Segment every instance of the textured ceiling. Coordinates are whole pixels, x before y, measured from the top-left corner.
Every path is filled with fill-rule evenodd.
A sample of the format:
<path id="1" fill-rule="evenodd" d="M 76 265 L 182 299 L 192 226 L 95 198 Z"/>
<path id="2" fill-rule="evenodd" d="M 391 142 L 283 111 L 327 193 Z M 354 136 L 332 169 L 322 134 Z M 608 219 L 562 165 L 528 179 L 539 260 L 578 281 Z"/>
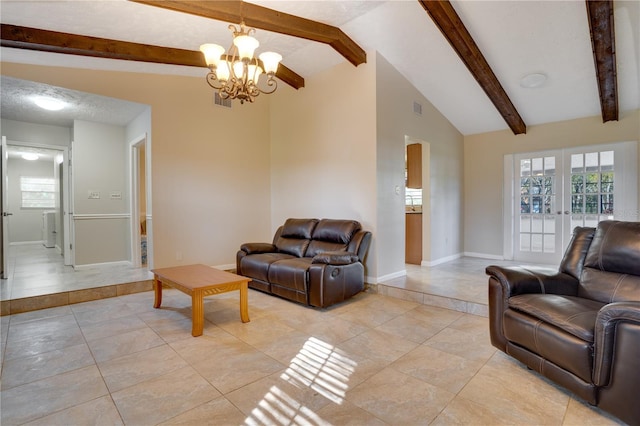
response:
<path id="1" fill-rule="evenodd" d="M 453 5 L 528 126 L 601 114 L 585 5 L 583 1 L 452 1 Z M 339 27 L 369 53 L 377 51 L 405 76 L 463 135 L 505 129 L 507 125 L 417 0 L 379 1 L 310 1 L 255 1 L 261 5 Z M 3 1 L 1 21 L 10 24 L 194 50 L 203 42 L 229 43 L 230 36 L 225 23 L 121 0 L 97 1 Z M 614 5 L 619 106 L 622 113 L 640 108 L 640 1 L 616 1 Z M 326 45 L 259 30 L 256 35 L 263 47 L 282 53 L 284 64 L 305 78 L 346 60 Z M 2 61 L 145 72 L 204 76 L 206 69 L 80 57 L 2 48 Z M 542 87 L 533 90 L 519 86 L 520 78 L 531 72 L 542 72 L 549 77 Z"/>

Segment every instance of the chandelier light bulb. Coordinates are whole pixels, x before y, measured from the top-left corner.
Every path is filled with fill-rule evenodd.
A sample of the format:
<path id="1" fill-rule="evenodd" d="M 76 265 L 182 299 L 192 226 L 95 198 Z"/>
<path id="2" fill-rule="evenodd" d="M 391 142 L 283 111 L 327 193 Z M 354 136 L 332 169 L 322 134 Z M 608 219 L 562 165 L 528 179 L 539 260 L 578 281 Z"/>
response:
<path id="1" fill-rule="evenodd" d="M 227 61 L 221 61 L 218 66 L 217 69 L 216 74 L 219 81 L 225 82 L 229 80 L 230 74 L 230 72 Z"/>
<path id="2" fill-rule="evenodd" d="M 200 45 L 200 50 L 204 55 L 207 66 L 218 67 L 221 59 L 221 57 L 225 50 L 222 46 L 216 44 L 209 43 Z"/>
<path id="3" fill-rule="evenodd" d="M 282 60 L 282 56 L 280 54 L 273 52 L 264 52 L 258 56 L 262 62 L 264 67 L 264 71 L 267 73 L 274 73 L 276 72 L 280 62 Z"/>
<path id="4" fill-rule="evenodd" d="M 248 35 L 239 35 L 234 38 L 233 43 L 237 48 L 239 57 L 243 60 L 245 59 L 249 60 L 253 58 L 254 53 L 255 49 L 259 46 L 258 40 Z"/>

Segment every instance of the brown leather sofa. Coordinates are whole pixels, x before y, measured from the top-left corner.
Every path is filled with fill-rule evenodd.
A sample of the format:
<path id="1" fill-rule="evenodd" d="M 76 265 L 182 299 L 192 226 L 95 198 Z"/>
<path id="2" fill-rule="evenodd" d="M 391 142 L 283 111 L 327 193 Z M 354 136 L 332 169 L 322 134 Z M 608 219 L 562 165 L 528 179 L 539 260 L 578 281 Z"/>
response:
<path id="1" fill-rule="evenodd" d="M 359 222 L 351 220 L 315 219 L 291 219 L 277 229 L 272 243 L 246 243 L 241 246 L 236 258 L 237 273 L 252 279 L 249 283 L 249 287 L 307 305 L 323 308 L 350 298 L 364 289 L 364 259 L 370 244 L 371 232 L 362 230 Z"/>
<path id="2" fill-rule="evenodd" d="M 491 341 L 493 345 L 539 373 L 568 389 L 587 402 L 613 414 L 628 424 L 640 425 L 640 222 L 602 221 L 595 229 L 577 227 L 558 270 L 538 268 L 488 266 L 485 271 L 489 276 L 489 316 Z"/>

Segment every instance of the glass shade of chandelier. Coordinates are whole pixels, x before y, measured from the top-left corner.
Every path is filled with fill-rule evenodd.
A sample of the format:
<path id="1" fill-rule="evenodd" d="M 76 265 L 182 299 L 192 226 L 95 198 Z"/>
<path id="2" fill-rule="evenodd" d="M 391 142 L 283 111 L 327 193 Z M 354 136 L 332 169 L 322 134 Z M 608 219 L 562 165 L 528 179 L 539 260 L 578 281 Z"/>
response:
<path id="1" fill-rule="evenodd" d="M 275 75 L 282 56 L 274 52 L 262 52 L 258 58 L 254 57 L 255 49 L 259 46 L 259 42 L 252 35 L 256 29 L 246 27 L 242 21 L 239 29 L 234 25 L 229 25 L 229 29 L 233 34 L 233 42 L 226 55 L 223 46 L 209 43 L 201 45 L 200 50 L 204 55 L 207 66 L 210 71 L 206 77 L 208 84 L 217 91 L 222 99 L 239 99 L 242 105 L 245 101 L 253 102 L 260 93 L 269 94 L 274 92 L 277 88 L 277 81 Z"/>

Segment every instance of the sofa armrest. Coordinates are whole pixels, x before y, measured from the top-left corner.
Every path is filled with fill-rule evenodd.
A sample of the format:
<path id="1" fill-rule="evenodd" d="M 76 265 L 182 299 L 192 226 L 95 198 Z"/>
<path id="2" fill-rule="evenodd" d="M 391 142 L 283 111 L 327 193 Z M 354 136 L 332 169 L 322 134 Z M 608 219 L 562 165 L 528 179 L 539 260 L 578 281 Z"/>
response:
<path id="1" fill-rule="evenodd" d="M 354 253 L 342 251 L 332 251 L 328 252 L 324 252 L 320 253 L 313 257 L 312 263 L 317 264 L 344 265 L 352 264 L 359 261 L 358 256 Z"/>
<path id="2" fill-rule="evenodd" d="M 240 249 L 247 254 L 251 254 L 268 253 L 277 252 L 278 250 L 274 244 L 266 243 L 246 243 L 242 244 Z"/>
<path id="3" fill-rule="evenodd" d="M 633 359 L 636 366 L 640 365 L 637 358 L 640 351 L 640 301 L 610 303 L 604 306 L 597 315 L 594 333 L 594 366 L 593 381 L 598 386 L 607 386 L 612 376 L 611 372 L 617 364 L 629 366 L 634 365 Z"/>
<path id="4" fill-rule="evenodd" d="M 578 283 L 577 279 L 569 275 L 550 268 L 534 267 L 502 267 L 493 265 L 486 268 L 486 274 L 494 278 L 501 284 L 504 298 L 507 298 L 521 294 L 542 293 L 569 295 L 573 296 L 577 295 Z"/>

